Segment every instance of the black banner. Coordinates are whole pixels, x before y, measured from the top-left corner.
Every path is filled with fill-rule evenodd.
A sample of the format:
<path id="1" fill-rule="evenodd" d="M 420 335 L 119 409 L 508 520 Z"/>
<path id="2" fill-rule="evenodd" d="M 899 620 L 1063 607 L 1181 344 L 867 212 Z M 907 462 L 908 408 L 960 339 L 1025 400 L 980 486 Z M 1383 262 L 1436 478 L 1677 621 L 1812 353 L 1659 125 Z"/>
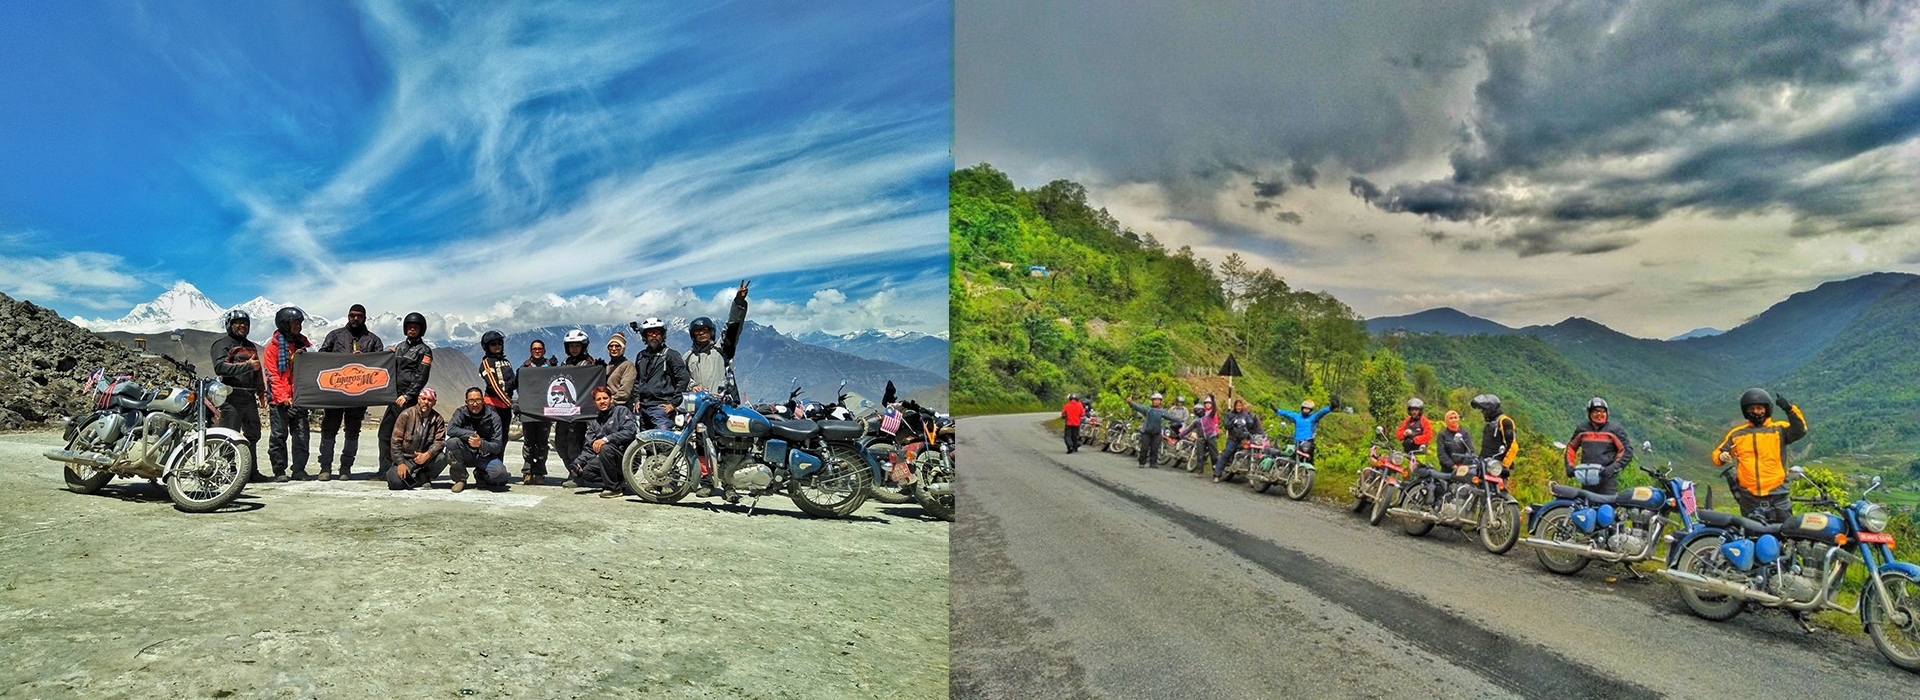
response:
<path id="1" fill-rule="evenodd" d="M 397 356 L 393 353 L 337 353 L 308 352 L 293 355 L 291 370 L 294 385 L 293 402 L 297 407 L 318 409 L 381 406 L 394 404 L 398 396 Z"/>
<path id="2" fill-rule="evenodd" d="M 558 367 L 530 367 L 519 370 L 517 399 L 515 407 L 516 417 L 524 421 L 578 422 L 595 418 L 598 412 L 590 393 L 594 388 L 605 384 L 605 368 L 597 365 Z"/>

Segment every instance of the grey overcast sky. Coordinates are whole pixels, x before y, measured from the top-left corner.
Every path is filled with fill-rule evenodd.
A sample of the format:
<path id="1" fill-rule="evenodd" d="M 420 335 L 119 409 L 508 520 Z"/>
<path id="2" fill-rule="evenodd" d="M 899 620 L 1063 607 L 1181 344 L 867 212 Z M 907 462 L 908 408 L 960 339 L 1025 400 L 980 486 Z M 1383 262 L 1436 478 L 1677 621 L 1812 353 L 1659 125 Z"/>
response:
<path id="1" fill-rule="evenodd" d="M 1314 1 L 1183 3 L 969 0 L 956 6 L 956 165 L 991 163 L 1028 188 L 1062 177 L 1085 183 L 1094 202 L 1137 230 L 1218 261 L 1233 251 L 1277 271 L 1297 287 L 1331 291 L 1369 318 L 1449 305 L 1515 326 L 1585 315 L 1637 336 L 1664 337 L 1702 326 L 1729 328 L 1797 290 L 1874 271 L 1920 269 L 1920 3 L 1865 0 L 1468 2 L 1360 3 Z"/>

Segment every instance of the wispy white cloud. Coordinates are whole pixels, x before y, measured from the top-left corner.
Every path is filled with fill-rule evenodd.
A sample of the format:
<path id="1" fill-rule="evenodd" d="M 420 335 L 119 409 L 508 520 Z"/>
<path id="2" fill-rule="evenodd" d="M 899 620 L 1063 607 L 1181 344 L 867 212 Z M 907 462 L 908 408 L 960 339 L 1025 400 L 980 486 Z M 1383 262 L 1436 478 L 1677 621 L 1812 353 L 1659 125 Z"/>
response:
<path id="1" fill-rule="evenodd" d="M 73 304 L 96 310 L 125 308 L 131 304 L 126 294 L 148 285 L 120 256 L 94 252 L 74 252 L 51 255 L 0 255 L 0 290 L 17 298 L 31 299 L 43 305 Z M 10 249 L 16 249 L 32 236 L 22 232 L 0 233 L 0 242 Z"/>

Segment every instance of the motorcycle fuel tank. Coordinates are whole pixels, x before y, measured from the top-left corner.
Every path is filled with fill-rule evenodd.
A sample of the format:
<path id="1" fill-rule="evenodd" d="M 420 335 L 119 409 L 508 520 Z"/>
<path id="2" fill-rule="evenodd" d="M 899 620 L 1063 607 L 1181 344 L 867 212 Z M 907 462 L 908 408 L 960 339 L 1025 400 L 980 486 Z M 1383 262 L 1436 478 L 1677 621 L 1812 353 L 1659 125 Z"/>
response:
<path id="1" fill-rule="evenodd" d="M 723 406 L 713 416 L 713 429 L 722 435 L 741 438 L 755 438 L 765 436 L 770 428 L 770 422 L 758 412 L 743 408 Z"/>

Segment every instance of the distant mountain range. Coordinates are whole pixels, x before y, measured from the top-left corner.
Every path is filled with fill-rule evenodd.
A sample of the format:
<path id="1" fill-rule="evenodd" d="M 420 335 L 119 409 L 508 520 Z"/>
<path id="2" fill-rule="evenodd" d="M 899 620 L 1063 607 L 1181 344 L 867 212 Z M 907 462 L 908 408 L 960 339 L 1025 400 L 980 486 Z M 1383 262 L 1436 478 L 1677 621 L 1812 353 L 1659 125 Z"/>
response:
<path id="1" fill-rule="evenodd" d="M 1433 364 L 1444 381 L 1553 399 L 1554 405 L 1537 407 L 1543 414 L 1577 419 L 1578 402 L 1583 394 L 1623 396 L 1644 412 L 1635 419 L 1661 423 L 1653 432 L 1673 430 L 1695 444 L 1725 428 L 1714 421 L 1688 423 L 1682 416 L 1725 416 L 1730 423 L 1738 418 L 1734 398 L 1747 387 L 1757 386 L 1787 394 L 1806 409 L 1819 439 L 1808 442 L 1815 454 L 1913 454 L 1916 450 L 1903 430 L 1920 419 L 1920 352 L 1920 276 L 1901 273 L 1877 273 L 1829 283 L 1792 295 L 1726 332 L 1691 333 L 1666 341 L 1632 337 L 1583 318 L 1498 332 L 1502 325 L 1445 308 L 1368 322 L 1375 334 L 1405 331 L 1394 342 L 1408 361 Z"/>
<path id="2" fill-rule="evenodd" d="M 801 342 L 828 348 L 863 358 L 886 361 L 943 375 L 948 373 L 950 347 L 946 338 L 908 331 L 886 330 L 867 330 L 836 335 L 816 331 L 792 337 Z"/>
<path id="3" fill-rule="evenodd" d="M 150 302 L 135 305 L 125 316 L 117 320 L 87 319 L 76 315 L 67 320 L 81 327 L 98 332 L 158 333 L 179 329 L 224 332 L 221 321 L 228 310 L 239 309 L 248 312 L 254 330 L 272 331 L 274 314 L 286 306 L 259 296 L 237 305 L 224 307 L 216 303 L 189 282 L 179 281 Z M 304 328 L 307 333 L 323 332 L 332 326 L 332 320 L 308 312 Z"/>
<path id="4" fill-rule="evenodd" d="M 945 370 L 938 373 L 879 359 L 867 358 L 800 341 L 780 333 L 777 329 L 748 320 L 745 324 L 735 362 L 736 377 L 749 399 L 784 398 L 793 387 L 796 377 L 805 395 L 822 401 L 832 401 L 840 380 L 847 380 L 849 390 L 878 401 L 888 380 L 894 382 L 900 395 L 947 383 Z M 576 326 L 551 326 L 507 335 L 505 341 L 506 356 L 517 365 L 526 359 L 530 342 L 538 338 L 546 344 L 549 354 L 564 357 L 561 338 Z M 606 342 L 616 330 L 625 332 L 628 358 L 638 355 L 641 344 L 637 333 L 624 325 L 579 326 L 589 337 L 589 353 L 598 358 L 607 358 Z M 668 346 L 684 353 L 690 346 L 685 319 L 669 319 Z M 477 342 L 449 346 L 478 361 L 484 354 Z"/>
<path id="5" fill-rule="evenodd" d="M 1726 331 L 1709 327 L 1700 327 L 1666 339 L 1672 341 L 1676 341 L 1708 337 L 1719 335 Z"/>

